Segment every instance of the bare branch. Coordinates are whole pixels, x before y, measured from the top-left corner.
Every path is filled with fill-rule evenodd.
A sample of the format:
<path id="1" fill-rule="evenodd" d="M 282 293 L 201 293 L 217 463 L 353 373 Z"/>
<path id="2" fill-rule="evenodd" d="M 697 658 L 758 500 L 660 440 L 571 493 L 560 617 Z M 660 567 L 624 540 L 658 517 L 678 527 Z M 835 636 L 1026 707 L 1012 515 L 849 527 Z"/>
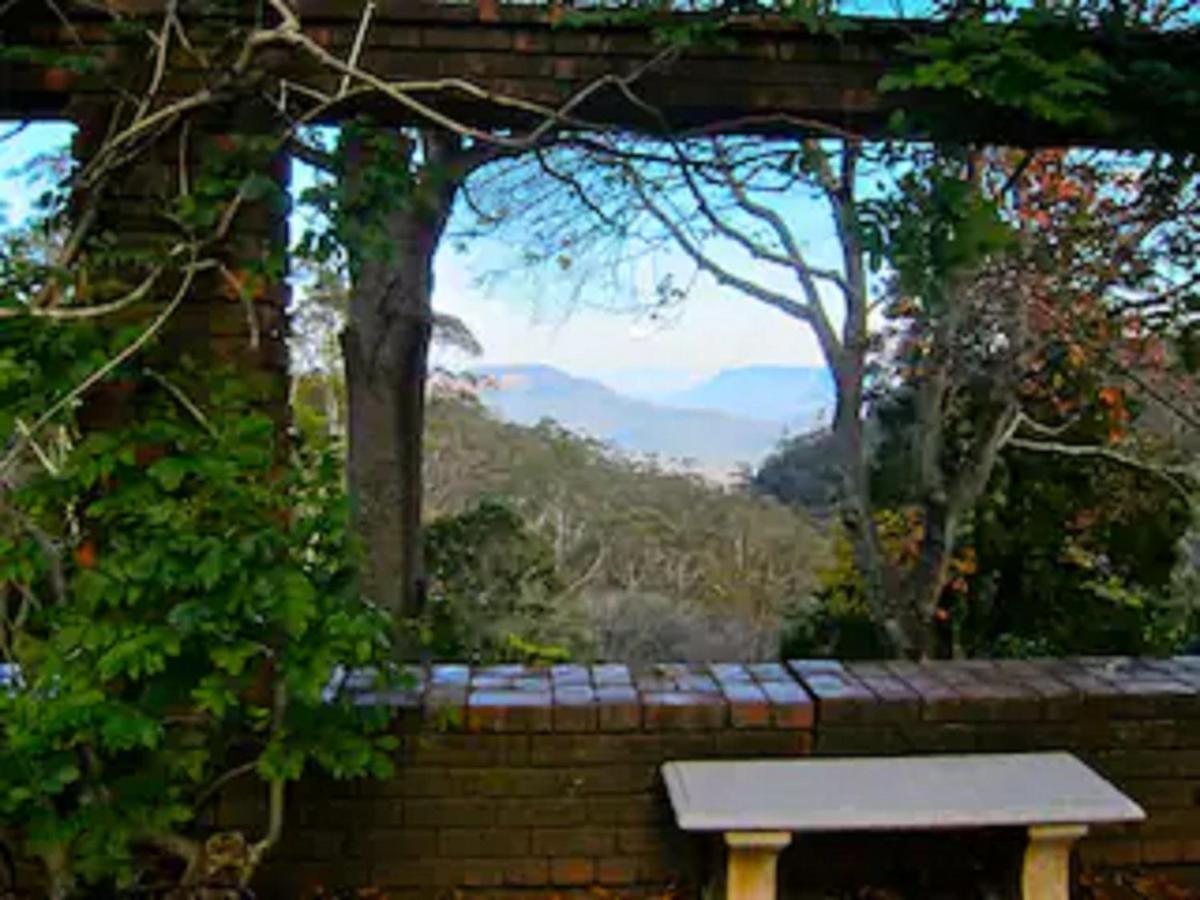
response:
<path id="1" fill-rule="evenodd" d="M 1184 501 L 1190 504 L 1194 497 L 1194 490 L 1187 487 L 1183 480 L 1194 481 L 1194 474 L 1186 468 L 1157 465 L 1120 452 L 1111 448 L 1093 445 L 1078 445 L 1049 441 L 1038 441 L 1014 437 L 1007 444 L 1012 447 L 1035 452 L 1055 454 L 1070 457 L 1085 457 L 1105 459 L 1123 466 L 1161 478 L 1169 484 L 1181 497 Z"/>

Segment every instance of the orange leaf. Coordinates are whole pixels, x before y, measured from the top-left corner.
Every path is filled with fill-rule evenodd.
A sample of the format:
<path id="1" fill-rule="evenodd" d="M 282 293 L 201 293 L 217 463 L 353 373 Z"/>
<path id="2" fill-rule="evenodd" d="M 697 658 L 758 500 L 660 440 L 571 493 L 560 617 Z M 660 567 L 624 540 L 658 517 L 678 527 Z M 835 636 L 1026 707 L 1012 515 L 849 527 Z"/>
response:
<path id="1" fill-rule="evenodd" d="M 77 563 L 81 568 L 88 569 L 93 569 L 96 564 L 96 551 L 94 543 L 88 539 L 75 550 L 75 558 Z"/>

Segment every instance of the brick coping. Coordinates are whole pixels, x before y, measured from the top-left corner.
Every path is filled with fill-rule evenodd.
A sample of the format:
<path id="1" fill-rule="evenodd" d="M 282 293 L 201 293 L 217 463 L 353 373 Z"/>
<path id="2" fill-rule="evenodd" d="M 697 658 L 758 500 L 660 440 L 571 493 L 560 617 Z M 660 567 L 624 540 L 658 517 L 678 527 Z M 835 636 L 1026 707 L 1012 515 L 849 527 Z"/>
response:
<path id="1" fill-rule="evenodd" d="M 844 662 L 827 659 L 790 660 L 785 663 L 658 664 L 635 668 L 621 664 L 532 666 L 516 665 L 471 666 L 452 663 L 406 667 L 409 684 L 399 691 L 373 692 L 368 674 L 351 672 L 342 676 L 338 688 L 356 693 L 356 703 L 392 705 L 449 729 L 476 732 L 608 732 L 743 729 L 810 730 L 822 723 L 895 722 L 1056 721 L 1086 717 L 1200 716 L 1200 658 L 1077 657 L 1060 659 L 939 661 L 923 663 L 903 661 Z"/>

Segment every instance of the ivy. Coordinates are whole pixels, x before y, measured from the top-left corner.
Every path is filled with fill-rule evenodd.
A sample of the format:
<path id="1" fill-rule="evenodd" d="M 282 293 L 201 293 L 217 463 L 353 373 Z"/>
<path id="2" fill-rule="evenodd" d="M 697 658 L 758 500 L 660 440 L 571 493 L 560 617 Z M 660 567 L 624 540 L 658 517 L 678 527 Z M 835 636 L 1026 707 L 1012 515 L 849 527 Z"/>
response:
<path id="1" fill-rule="evenodd" d="M 967 122 L 982 122 L 994 114 L 1024 116 L 1044 138 L 1057 135 L 1067 142 L 1073 129 L 1108 136 L 1118 144 L 1135 135 L 1140 145 L 1175 150 L 1194 150 L 1200 94 L 1200 73 L 1186 35 L 1175 35 L 1117 16 L 1118 8 L 1087 19 L 1078 11 L 1037 5 L 1012 11 L 1004 22 L 978 17 L 954 18 L 939 31 L 919 35 L 902 48 L 911 61 L 883 76 L 879 90 L 924 95 L 933 100 L 896 114 L 893 124 L 899 132 L 922 131 L 937 136 L 953 136 Z M 1155 56 L 1149 56 L 1147 38 L 1156 38 Z"/>
<path id="2" fill-rule="evenodd" d="M 19 666 L 20 685 L 0 694 L 0 815 L 27 851 L 65 867 L 79 884 L 130 886 L 146 868 L 146 842 L 176 831 L 195 834 L 200 801 L 220 775 L 250 759 L 260 780 L 294 780 L 314 766 L 341 778 L 388 774 L 395 742 L 386 733 L 388 713 L 330 692 L 336 673 L 347 667 L 374 671 L 381 685 L 395 683 L 389 618 L 358 597 L 339 461 L 298 448 L 279 448 L 275 423 L 254 410 L 253 395 L 230 374 L 212 370 L 191 375 L 206 386 L 203 421 L 164 389 L 150 390 L 140 363 L 130 362 L 108 384 L 139 383 L 139 417 L 124 427 L 79 434 L 66 412 L 57 425 L 70 440 L 51 470 L 26 472 L 0 506 L 0 587 L 6 598 L 26 597 L 25 615 L 0 622 L 5 662 Z M 7 421 L 30 414 L 85 368 L 72 358 L 77 349 L 86 361 L 103 352 L 111 335 L 95 325 L 20 318 L 0 346 L 0 390 Z"/>

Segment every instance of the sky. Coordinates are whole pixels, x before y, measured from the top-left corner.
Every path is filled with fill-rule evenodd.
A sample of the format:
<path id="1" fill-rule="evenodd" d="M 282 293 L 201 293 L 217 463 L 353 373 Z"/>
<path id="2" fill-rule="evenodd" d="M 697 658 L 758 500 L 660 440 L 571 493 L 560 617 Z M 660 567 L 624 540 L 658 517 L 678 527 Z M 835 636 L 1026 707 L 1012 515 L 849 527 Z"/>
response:
<path id="1" fill-rule="evenodd" d="M 471 243 L 463 253 L 446 241 L 436 258 L 434 308 L 464 320 L 485 350 L 478 360 L 442 350 L 433 361 L 451 368 L 479 365 L 542 363 L 603 381 L 619 390 L 650 398 L 686 388 L 723 369 L 757 364 L 821 366 L 819 349 L 805 325 L 701 277 L 687 300 L 658 319 L 573 303 L 571 299 L 575 284 L 569 275 L 532 282 L 517 275 L 481 283 L 498 248 Z M 40 188 L 18 172 L 35 155 L 66 146 L 70 135 L 69 125 L 38 123 L 0 144 L 0 213 L 10 226 L 25 219 Z M 825 212 L 818 207 L 801 205 L 794 211 L 816 256 L 831 252 L 834 240 Z M 658 271 L 691 269 L 678 254 L 667 254 L 653 261 Z M 312 173 L 297 165 L 292 184 L 296 192 L 312 180 Z M 603 298 L 606 306 L 629 308 L 636 306 L 630 297 Z M 0 122 L 0 137 L 17 123 Z M 293 233 L 300 232 L 300 222 L 293 222 Z"/>

